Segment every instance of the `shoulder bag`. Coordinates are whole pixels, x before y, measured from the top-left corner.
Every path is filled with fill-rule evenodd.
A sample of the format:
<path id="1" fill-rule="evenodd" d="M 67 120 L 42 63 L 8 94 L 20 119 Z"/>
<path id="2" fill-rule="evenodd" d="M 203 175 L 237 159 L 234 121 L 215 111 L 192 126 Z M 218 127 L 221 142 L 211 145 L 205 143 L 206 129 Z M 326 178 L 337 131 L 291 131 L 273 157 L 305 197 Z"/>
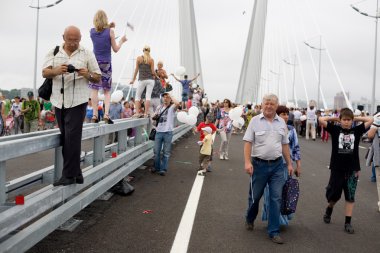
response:
<path id="1" fill-rule="evenodd" d="M 50 78 L 46 78 L 41 86 L 39 87 L 38 92 L 38 96 L 44 99 L 45 100 L 49 101 L 52 93 L 52 79 Z M 59 46 L 56 46 L 55 50 L 54 48 L 54 56 L 58 53 L 59 49 Z"/>

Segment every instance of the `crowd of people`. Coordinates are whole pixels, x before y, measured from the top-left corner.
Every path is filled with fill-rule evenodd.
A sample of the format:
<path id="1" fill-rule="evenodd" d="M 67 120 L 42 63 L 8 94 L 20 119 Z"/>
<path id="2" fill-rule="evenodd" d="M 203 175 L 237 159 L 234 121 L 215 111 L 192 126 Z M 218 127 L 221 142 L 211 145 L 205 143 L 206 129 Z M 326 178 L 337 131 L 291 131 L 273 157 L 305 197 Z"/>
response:
<path id="1" fill-rule="evenodd" d="M 36 99 L 32 91 L 28 92 L 26 99 L 16 96 L 8 103 L 0 93 L 0 135 L 26 133 L 58 127 L 60 129 L 64 163 L 61 177 L 53 186 L 76 184 L 83 184 L 84 180 L 80 166 L 81 142 L 83 123 L 97 123 L 102 120 L 106 123 L 113 124 L 114 120 L 145 117 L 150 119 L 155 130 L 154 141 L 154 165 L 150 172 L 165 176 L 168 172 L 168 162 L 170 157 L 176 114 L 181 111 L 188 111 L 193 107 L 198 108 L 199 112 L 193 131 L 200 134 L 198 176 L 205 176 L 213 170 L 212 163 L 214 150 L 220 160 L 229 161 L 229 144 L 233 134 L 244 133 L 244 169 L 250 176 L 250 182 L 246 223 L 247 230 L 253 230 L 255 220 L 258 214 L 260 200 L 264 195 L 264 203 L 262 219 L 268 221 L 268 235 L 274 243 L 283 244 L 283 240 L 280 236 L 280 224 L 287 225 L 292 216 L 281 214 L 280 210 L 283 186 L 288 178 L 294 173 L 298 178 L 301 174 L 301 150 L 298 140 L 300 136 L 315 141 L 319 138 L 326 143 L 331 136 L 332 150 L 330 165 L 331 173 L 326 192 L 327 206 L 323 219 L 325 223 L 330 223 L 334 206 L 344 193 L 346 203 L 344 231 L 354 233 L 351 219 L 360 168 L 358 146 L 362 136 L 369 128 L 368 137 L 374 140 L 367 158 L 369 166 L 380 167 L 379 134 L 380 120 L 370 116 L 345 108 L 339 111 L 321 110 L 312 101 L 307 108 L 301 109 L 280 105 L 277 96 L 270 94 L 264 96 L 260 105 L 247 104 L 243 105 L 234 104 L 228 97 L 222 101 L 209 101 L 203 89 L 192 84 L 201 74 L 188 78 L 187 74 L 182 78 L 171 74 L 182 86 L 181 100 L 177 101 L 170 93 L 170 86 L 163 61 L 155 62 L 151 55 L 151 48 L 146 44 L 142 49 L 143 54 L 137 57 L 131 85 L 138 79 L 137 89 L 135 98 L 123 98 L 118 101 L 111 97 L 112 71 L 111 48 L 116 54 L 128 39 L 123 35 L 117 43 L 114 31 L 115 23 L 109 23 L 105 12 L 100 10 L 95 15 L 90 35 L 94 47 L 92 51 L 80 46 L 81 32 L 76 26 L 69 26 L 64 30 L 63 41 L 56 56 L 51 49 L 44 60 L 42 76 L 53 80 L 53 88 L 50 101 Z M 235 124 L 232 114 L 237 107 L 239 114 L 244 120 L 244 124 L 240 125 Z M 98 101 L 98 90 L 104 91 L 104 101 Z M 217 132 L 220 139 L 219 148 L 213 146 Z M 134 129 L 130 129 L 128 136 L 135 136 Z"/>

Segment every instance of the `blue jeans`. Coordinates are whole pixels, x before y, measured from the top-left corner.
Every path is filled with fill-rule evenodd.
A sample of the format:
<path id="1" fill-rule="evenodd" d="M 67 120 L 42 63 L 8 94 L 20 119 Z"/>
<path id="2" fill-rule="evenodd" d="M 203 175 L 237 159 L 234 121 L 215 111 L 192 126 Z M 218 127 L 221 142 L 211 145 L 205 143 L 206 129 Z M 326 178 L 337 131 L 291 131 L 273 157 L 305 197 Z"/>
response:
<path id="1" fill-rule="evenodd" d="M 373 163 L 372 164 L 372 171 L 371 182 L 376 182 L 376 176 L 375 167 Z"/>
<path id="2" fill-rule="evenodd" d="M 265 186 L 268 184 L 269 186 L 269 211 L 268 228 L 267 228 L 269 236 L 272 237 L 279 234 L 279 230 L 280 222 L 279 224 L 280 209 L 282 197 L 282 190 L 285 182 L 283 162 L 281 158 L 275 162 L 266 162 L 254 160 L 252 158 L 252 163 L 254 168 L 254 172 L 251 179 L 252 183 L 250 186 L 249 190 L 248 207 L 246 215 L 246 222 L 252 223 L 256 218 L 258 213 L 259 203 L 264 191 Z"/>
<path id="3" fill-rule="evenodd" d="M 154 164 L 155 170 L 158 172 L 162 171 L 165 172 L 167 171 L 168 161 L 170 156 L 172 141 L 173 134 L 171 130 L 170 132 L 157 132 L 155 138 L 154 149 L 154 153 L 155 157 Z M 161 161 L 161 159 L 161 148 L 163 151 L 163 156 Z"/>

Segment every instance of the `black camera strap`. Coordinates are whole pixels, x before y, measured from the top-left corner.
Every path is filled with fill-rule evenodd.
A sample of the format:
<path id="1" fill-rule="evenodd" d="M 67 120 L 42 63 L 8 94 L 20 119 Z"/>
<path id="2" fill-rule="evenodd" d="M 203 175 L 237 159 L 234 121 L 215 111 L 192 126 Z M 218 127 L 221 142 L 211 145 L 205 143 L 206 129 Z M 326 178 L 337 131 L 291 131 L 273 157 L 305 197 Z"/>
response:
<path id="1" fill-rule="evenodd" d="M 159 122 L 159 120 L 165 111 L 167 111 L 171 105 L 170 103 L 159 115 L 156 121 L 156 126 L 158 126 Z"/>
<path id="2" fill-rule="evenodd" d="M 64 103 L 65 99 L 64 94 L 64 76 L 62 73 L 62 84 L 61 88 L 62 100 L 62 109 L 64 109 L 65 108 Z M 73 104 L 74 97 L 75 93 L 74 95 L 75 85 L 75 72 L 73 73 L 74 77 L 73 80 L 72 101 L 70 106 L 66 108 L 71 108 Z"/>

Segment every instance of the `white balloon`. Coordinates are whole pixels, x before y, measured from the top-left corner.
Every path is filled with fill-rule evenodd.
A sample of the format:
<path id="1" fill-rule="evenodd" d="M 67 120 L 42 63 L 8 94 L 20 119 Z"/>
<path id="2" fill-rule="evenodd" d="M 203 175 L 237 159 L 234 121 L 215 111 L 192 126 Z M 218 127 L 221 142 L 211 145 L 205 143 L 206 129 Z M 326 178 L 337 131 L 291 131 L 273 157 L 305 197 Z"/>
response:
<path id="1" fill-rule="evenodd" d="M 190 108 L 188 112 L 189 112 L 189 115 L 195 115 L 193 116 L 197 117 L 199 113 L 199 109 L 197 107 L 193 106 L 191 107 Z"/>
<path id="2" fill-rule="evenodd" d="M 235 108 L 234 108 L 230 110 L 228 115 L 230 119 L 234 120 L 238 118 L 236 116 L 237 112 L 235 112 Z"/>
<path id="3" fill-rule="evenodd" d="M 113 102 L 117 103 L 121 101 L 123 97 L 123 92 L 121 90 L 118 90 L 114 91 L 111 95 L 111 102 Z"/>
<path id="4" fill-rule="evenodd" d="M 197 88 L 198 85 L 196 83 L 192 83 L 192 88 L 195 88 L 193 89 Z"/>
<path id="5" fill-rule="evenodd" d="M 238 120 L 238 118 L 242 115 L 243 109 L 242 107 L 236 107 L 232 109 L 231 109 L 229 113 L 229 118 L 233 120 Z"/>
<path id="6" fill-rule="evenodd" d="M 241 126 L 242 126 L 246 123 L 245 122 L 244 118 L 240 117 L 239 117 L 238 121 Z"/>
<path id="7" fill-rule="evenodd" d="M 193 126 L 196 124 L 197 120 L 197 116 L 193 115 L 194 114 L 189 114 L 188 116 L 187 114 L 186 124 Z"/>
<path id="8" fill-rule="evenodd" d="M 243 126 L 245 122 L 243 118 L 241 117 L 240 116 L 237 120 L 233 120 L 233 121 L 232 123 L 235 128 L 241 129 Z"/>
<path id="9" fill-rule="evenodd" d="M 235 128 L 239 128 L 239 124 L 238 121 L 234 121 L 236 120 L 232 121 L 232 124 Z"/>
<path id="10" fill-rule="evenodd" d="M 177 117 L 178 121 L 182 123 L 186 123 L 187 117 L 187 113 L 183 111 L 177 113 Z"/>
<path id="11" fill-rule="evenodd" d="M 185 74 L 186 70 L 183 66 L 179 66 L 176 70 L 176 72 L 175 72 L 177 76 L 181 76 Z"/>

